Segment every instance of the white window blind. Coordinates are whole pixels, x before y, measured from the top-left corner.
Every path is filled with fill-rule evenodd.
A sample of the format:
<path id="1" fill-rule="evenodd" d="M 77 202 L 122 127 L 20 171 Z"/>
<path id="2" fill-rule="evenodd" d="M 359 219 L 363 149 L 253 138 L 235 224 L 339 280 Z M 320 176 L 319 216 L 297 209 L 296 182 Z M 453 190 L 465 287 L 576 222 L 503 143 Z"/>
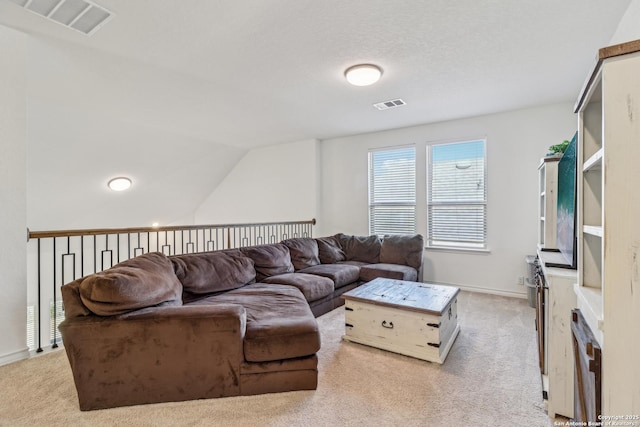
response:
<path id="1" fill-rule="evenodd" d="M 414 234 L 416 230 L 416 180 L 415 161 L 416 153 L 415 146 L 391 149 L 369 151 L 369 222 L 370 234 L 382 235 L 389 234 Z"/>
<path id="2" fill-rule="evenodd" d="M 485 140 L 472 141 L 431 145 L 428 149 L 427 193 L 427 245 L 434 246 L 469 248 L 486 248 L 486 214 L 487 208 Z"/>

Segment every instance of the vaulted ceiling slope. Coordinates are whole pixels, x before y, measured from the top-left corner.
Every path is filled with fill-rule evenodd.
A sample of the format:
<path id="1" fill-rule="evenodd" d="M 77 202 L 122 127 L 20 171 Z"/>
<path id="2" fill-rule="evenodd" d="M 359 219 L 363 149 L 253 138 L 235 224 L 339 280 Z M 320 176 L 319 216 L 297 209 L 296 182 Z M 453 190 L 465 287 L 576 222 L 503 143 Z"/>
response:
<path id="1" fill-rule="evenodd" d="M 150 0 L 95 0 L 116 16 L 90 38 L 33 14 L 7 0 L 0 0 L 0 24 L 31 34 L 28 56 L 28 191 L 29 225 L 33 228 L 145 225 L 153 218 L 149 208 L 162 213 L 161 223 L 173 222 L 192 213 L 248 150 L 258 146 L 363 133 L 574 100 L 598 48 L 608 44 L 630 0 L 527 0 L 523 1 L 373 0 L 190 0 L 185 2 Z M 380 82 L 371 87 L 352 87 L 342 76 L 346 67 L 365 62 L 376 63 L 385 71 Z M 139 193 L 113 198 L 102 193 L 107 179 L 114 174 L 133 172 Z M 378 112 L 371 104 L 401 97 L 408 105 Z"/>
<path id="2" fill-rule="evenodd" d="M 49 22 L 4 0 L 0 0 L 0 23 L 40 35 L 63 40 L 156 68 L 161 77 L 148 73 L 141 82 L 141 76 L 119 72 L 117 65 L 104 64 L 104 74 L 115 81 L 106 88 L 95 87 L 92 95 L 98 97 L 118 86 L 132 95 L 141 94 L 125 110 L 136 109 L 136 120 L 162 121 L 167 127 L 180 128 L 194 137 L 219 140 L 232 145 L 244 147 L 316 138 L 321 139 L 573 100 L 598 48 L 607 45 L 630 0 L 527 0 L 523 1 L 429 0 L 323 0 L 192 0 L 183 2 L 150 0 L 96 0 L 114 13 L 115 17 L 91 37 Z M 382 66 L 385 75 L 377 86 L 363 88 L 349 87 L 341 74 L 349 65 L 368 61 Z M 372 103 L 401 97 L 408 106 L 382 112 L 373 109 Z M 153 85 L 158 86 L 156 96 L 147 96 Z M 77 78 L 72 69 L 69 80 Z M 88 70 L 77 69 L 78 75 Z"/>

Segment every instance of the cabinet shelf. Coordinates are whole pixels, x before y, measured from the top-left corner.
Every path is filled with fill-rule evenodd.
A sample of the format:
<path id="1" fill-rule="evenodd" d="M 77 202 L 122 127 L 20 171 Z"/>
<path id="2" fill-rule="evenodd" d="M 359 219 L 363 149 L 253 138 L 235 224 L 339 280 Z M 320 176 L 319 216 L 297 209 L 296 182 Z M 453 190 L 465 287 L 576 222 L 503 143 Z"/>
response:
<path id="1" fill-rule="evenodd" d="M 583 167 L 583 172 L 593 171 L 602 169 L 602 161 L 604 150 L 601 148 L 596 152 L 584 162 Z"/>
<path id="2" fill-rule="evenodd" d="M 596 337 L 597 341 L 602 345 L 603 344 L 602 331 L 604 328 L 603 303 L 602 290 L 598 288 L 593 288 L 585 286 L 580 286 L 576 283 L 574 286 L 574 290 L 576 294 L 578 308 L 580 308 L 587 323 Z"/>
<path id="3" fill-rule="evenodd" d="M 583 228 L 583 233 L 598 237 L 603 237 L 603 227 L 601 226 L 584 225 Z"/>
<path id="4" fill-rule="evenodd" d="M 557 172 L 559 157 L 542 159 L 538 169 L 539 173 L 538 210 L 539 223 L 538 236 L 538 245 L 546 249 L 557 249 L 556 237 L 557 233 L 556 223 L 557 205 Z"/>

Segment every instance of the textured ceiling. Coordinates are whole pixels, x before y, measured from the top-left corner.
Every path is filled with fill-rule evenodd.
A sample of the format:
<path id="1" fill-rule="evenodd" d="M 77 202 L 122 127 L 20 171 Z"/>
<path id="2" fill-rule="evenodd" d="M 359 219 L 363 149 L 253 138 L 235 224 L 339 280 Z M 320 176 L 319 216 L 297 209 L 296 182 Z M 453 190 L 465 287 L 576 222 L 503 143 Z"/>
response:
<path id="1" fill-rule="evenodd" d="M 242 148 L 313 138 L 320 139 L 427 123 L 545 104 L 574 100 L 598 48 L 607 45 L 630 0 L 498 1 L 457 0 L 402 1 L 372 0 L 267 0 L 219 1 L 98 0 L 99 4 L 114 12 L 116 17 L 90 38 L 27 12 L 4 0 L 0 0 L 0 23 L 48 38 L 79 44 L 76 54 L 92 60 L 63 71 L 96 99 L 121 100 L 101 107 L 104 113 L 156 127 Z M 341 75 L 347 66 L 368 61 L 384 68 L 383 80 L 373 87 L 350 87 Z M 371 104 L 400 97 L 408 103 L 405 107 L 384 111 L 375 110 Z M 102 89 L 100 82 L 110 80 Z"/>
<path id="2" fill-rule="evenodd" d="M 0 23 L 30 34 L 27 53 L 28 159 L 28 224 L 33 229 L 135 226 L 185 222 L 251 147 L 290 142 L 344 136 L 574 100 L 599 48 L 608 44 L 630 0 L 525 0 L 521 1 L 475 0 L 241 0 L 96 0 L 116 16 L 91 37 L 50 22 L 5 0 L 0 0 Z M 368 87 L 351 87 L 342 76 L 346 67 L 363 62 L 379 64 L 385 72 L 378 84 Z M 116 195 L 105 188 L 108 178 L 126 174 L 135 181 L 131 191 Z M 400 97 L 408 105 L 379 112 L 371 104 Z"/>

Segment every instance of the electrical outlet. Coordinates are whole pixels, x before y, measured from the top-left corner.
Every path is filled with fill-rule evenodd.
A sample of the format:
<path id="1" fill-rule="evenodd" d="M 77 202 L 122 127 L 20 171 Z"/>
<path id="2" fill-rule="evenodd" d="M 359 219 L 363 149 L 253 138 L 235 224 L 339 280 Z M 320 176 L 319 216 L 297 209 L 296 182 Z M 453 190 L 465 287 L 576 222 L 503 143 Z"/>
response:
<path id="1" fill-rule="evenodd" d="M 518 279 L 518 285 L 524 285 L 524 276 L 519 276 Z"/>

